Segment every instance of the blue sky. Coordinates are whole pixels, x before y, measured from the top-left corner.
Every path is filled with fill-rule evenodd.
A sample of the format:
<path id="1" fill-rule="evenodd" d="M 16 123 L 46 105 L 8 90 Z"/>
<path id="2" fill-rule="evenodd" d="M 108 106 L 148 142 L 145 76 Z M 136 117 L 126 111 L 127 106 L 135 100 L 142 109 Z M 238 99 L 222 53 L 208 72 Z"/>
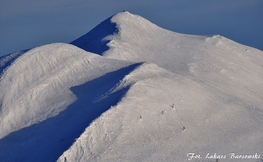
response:
<path id="1" fill-rule="evenodd" d="M 0 56 L 16 51 L 30 48 L 50 43 L 59 42 L 68 43 L 83 35 L 89 31 L 94 27 L 107 18 L 123 10 L 139 15 L 166 29 L 181 33 L 200 35 L 209 35 L 218 34 L 224 36 L 237 42 L 263 50 L 263 0 L 22 0 L 0 0 Z"/>

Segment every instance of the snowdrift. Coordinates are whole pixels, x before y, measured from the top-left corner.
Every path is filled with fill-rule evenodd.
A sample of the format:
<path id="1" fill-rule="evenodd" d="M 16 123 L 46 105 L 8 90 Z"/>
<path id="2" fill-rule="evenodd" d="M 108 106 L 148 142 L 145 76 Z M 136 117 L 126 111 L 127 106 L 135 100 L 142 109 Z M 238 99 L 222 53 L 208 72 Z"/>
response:
<path id="1" fill-rule="evenodd" d="M 69 44 L 61 43 L 55 43 L 7 55 L 1 58 L 0 63 L 1 78 L 0 87 L 0 161 L 153 161 L 214 161 L 218 159 L 225 161 L 259 161 L 263 158 L 257 157 L 247 159 L 234 158 L 229 154 L 242 155 L 249 155 L 262 154 L 263 144 L 263 52 L 253 48 L 239 44 L 219 35 L 211 36 L 198 36 L 182 34 L 166 30 L 137 15 L 126 12 L 121 12 L 107 19 L 89 32 Z M 192 159 L 189 153 L 200 155 Z"/>

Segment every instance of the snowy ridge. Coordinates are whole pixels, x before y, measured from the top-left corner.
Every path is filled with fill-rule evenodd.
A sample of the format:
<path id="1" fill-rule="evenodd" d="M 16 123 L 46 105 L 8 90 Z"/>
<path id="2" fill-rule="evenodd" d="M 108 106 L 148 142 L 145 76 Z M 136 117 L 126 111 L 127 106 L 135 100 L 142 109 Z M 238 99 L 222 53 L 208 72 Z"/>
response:
<path id="1" fill-rule="evenodd" d="M 88 33 L 69 44 L 61 43 L 50 44 L 19 53 L 10 54 L 1 58 L 0 63 L 2 73 L 0 83 L 0 161 L 140 161 L 188 161 L 187 153 L 195 153 L 204 157 L 198 161 L 215 161 L 215 159 L 204 158 L 208 153 L 228 156 L 221 161 L 242 161 L 242 159 L 230 159 L 229 153 L 244 154 L 262 154 L 263 110 L 263 52 L 259 50 L 239 44 L 219 35 L 211 36 L 196 36 L 177 33 L 163 29 L 141 17 L 127 12 L 121 12 L 107 19 Z M 263 161 L 259 159 L 243 159 L 243 161 Z"/>
<path id="2" fill-rule="evenodd" d="M 33 49 L 18 58 L 6 71 L 3 75 L 1 81 L 1 89 L 3 93 L 1 93 L 2 102 L 1 121 L 1 127 L 4 129 L 8 129 L 11 124 L 14 130 L 9 130 L 12 131 L 16 130 L 22 126 L 16 126 L 17 124 L 26 126 L 43 120 L 49 116 L 53 116 L 65 108 L 76 99 L 74 98 L 71 92 L 68 92 L 70 87 L 84 83 L 108 72 L 118 68 L 118 63 L 112 67 L 106 63 L 103 62 L 104 58 L 98 59 L 99 56 L 94 54 L 88 53 L 71 45 L 58 43 L 44 46 Z M 1 137 L 7 134 L 2 129 L 1 133 Z M 100 72 L 100 67 L 107 68 L 107 69 Z M 93 73 L 88 73 L 92 69 L 97 68 Z M 99 59 L 98 63 L 93 64 L 93 61 Z M 23 119 L 22 123 L 19 118 Z M 12 119 L 16 117 L 16 121 Z M 17 122 L 16 124 L 12 122 Z"/>
<path id="3" fill-rule="evenodd" d="M 1 83 L 1 89 L 4 93 L 1 96 L 1 135 L 0 146 L 1 150 L 0 159 L 10 161 L 19 161 L 24 158 L 27 161 L 43 161 L 56 160 L 73 142 L 89 124 L 93 120 L 102 112 L 106 110 L 116 103 L 128 87 L 111 92 L 112 87 L 119 83 L 120 78 L 134 68 L 141 64 L 116 60 L 106 59 L 98 55 L 86 52 L 74 46 L 60 43 L 57 43 L 36 48 L 31 50 L 20 57 L 7 69 L 2 78 Z M 13 151 L 19 152 L 14 157 Z M 20 149 L 24 147 L 28 148 L 25 151 Z M 32 153 L 32 157 L 27 155 Z M 102 98 L 105 93 L 107 96 Z M 23 138 L 17 138 L 22 135 Z"/>
<path id="4" fill-rule="evenodd" d="M 24 53 L 28 51 L 29 50 L 21 50 L 23 51 L 19 51 L 12 53 L 11 54 L 0 57 L 0 78 L 3 73 L 3 71 L 5 68 L 6 70 L 8 66 L 10 66 L 15 59 Z"/>

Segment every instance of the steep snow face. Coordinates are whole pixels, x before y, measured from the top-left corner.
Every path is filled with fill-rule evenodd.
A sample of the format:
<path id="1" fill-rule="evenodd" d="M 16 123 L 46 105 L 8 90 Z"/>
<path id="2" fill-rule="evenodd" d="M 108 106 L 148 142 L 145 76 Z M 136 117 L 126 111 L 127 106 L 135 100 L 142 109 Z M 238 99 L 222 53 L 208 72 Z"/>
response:
<path id="1" fill-rule="evenodd" d="M 188 76 L 197 81 L 213 87 L 214 88 L 223 90 L 232 95 L 241 97 L 241 100 L 245 100 L 249 97 L 262 99 L 258 96 L 262 96 L 262 80 L 263 72 L 262 68 L 263 64 L 260 60 L 263 60 L 263 56 L 262 51 L 239 44 L 219 35 L 211 36 L 196 36 L 177 33 L 163 29 L 143 18 L 137 15 L 132 14 L 128 12 L 121 12 L 109 18 L 100 25 L 93 29 L 91 33 L 97 33 L 94 31 L 99 31 L 107 25 L 110 29 L 114 23 L 116 32 L 109 34 L 108 36 L 101 39 L 102 42 L 108 41 L 107 45 L 110 49 L 102 53 L 104 57 L 122 60 L 139 61 L 154 63 L 176 74 L 180 74 L 184 76 Z M 251 94 L 246 94 L 247 91 L 251 91 Z M 238 89 L 228 88 L 230 87 L 234 87 Z M 230 85 L 228 87 L 224 85 Z"/>
<path id="2" fill-rule="evenodd" d="M 262 79 L 263 74 L 262 65 L 263 56 L 262 51 L 239 44 L 219 35 L 211 36 L 196 36 L 177 33 L 163 29 L 143 18 L 137 15 L 132 14 L 128 12 L 121 12 L 111 17 L 93 29 L 90 34 L 103 30 L 100 28 L 108 27 L 112 29 L 113 25 L 116 32 L 111 33 L 106 37 L 100 38 L 103 43 L 108 41 L 107 45 L 110 49 L 101 53 L 104 57 L 122 60 L 139 61 L 153 63 L 174 73 L 189 77 L 202 84 L 208 85 L 213 88 L 222 90 L 231 95 L 240 97 L 240 100 L 245 100 L 249 98 L 260 100 L 262 99 L 262 84 L 263 84 Z M 82 41 L 88 43 L 83 38 Z M 86 38 L 87 40 L 88 35 L 87 33 Z"/>
<path id="3" fill-rule="evenodd" d="M 103 39 L 109 35 L 118 33 L 118 28 L 117 28 L 115 23 L 111 22 L 111 18 L 113 17 L 111 17 L 102 22 L 96 27 L 86 34 L 81 37 L 77 39 L 70 43 L 72 44 L 87 51 L 91 52 L 102 55 L 101 54 L 109 49 L 110 48 L 106 45 L 109 41 Z"/>
<path id="4" fill-rule="evenodd" d="M 117 14 L 104 21 L 88 33 L 80 38 L 71 43 L 87 51 L 93 51 L 94 47 L 101 49 L 101 51 L 95 52 L 106 57 L 116 59 L 134 61 L 144 61 L 157 64 L 157 65 L 177 74 L 190 75 L 197 75 L 201 74 L 193 71 L 199 66 L 195 62 L 201 62 L 205 64 L 209 63 L 210 59 L 214 62 L 223 65 L 220 69 L 224 69 L 224 64 L 232 64 L 233 61 L 239 62 L 244 62 L 244 59 L 253 55 L 253 60 L 247 60 L 251 65 L 256 63 L 257 72 L 262 67 L 261 63 L 255 60 L 262 60 L 262 52 L 253 48 L 241 45 L 219 35 L 211 36 L 199 36 L 182 34 L 166 30 L 137 15 L 132 14 L 126 11 Z M 206 65 L 203 71 L 208 71 L 207 72 L 220 67 L 210 67 L 214 65 Z M 204 68 L 201 64 L 199 68 Z"/>
<path id="5" fill-rule="evenodd" d="M 109 110 L 91 124 L 71 148 L 60 157 L 59 161 L 78 159 L 82 161 L 188 161 L 187 153 L 201 154 L 203 161 L 208 153 L 213 154 L 227 155 L 233 152 L 241 154 L 254 154 L 262 150 L 263 141 L 261 140 L 263 128 L 262 124 L 263 106 L 263 72 L 262 68 L 263 52 L 237 43 L 218 35 L 212 36 L 197 36 L 181 34 L 165 30 L 137 15 L 133 15 L 128 12 L 122 12 L 110 18 L 108 24 L 116 24 L 117 31 L 100 40 L 103 42 L 108 41 L 109 50 L 100 53 L 103 57 L 133 61 L 144 61 L 155 64 L 167 70 L 166 72 L 160 72 L 153 66 L 143 66 L 125 78 L 139 78 L 118 105 Z M 155 71 L 154 75 L 148 76 L 149 71 Z M 234 160 L 227 157 L 226 161 Z M 101 27 L 97 26 L 93 32 Z"/>
<path id="6" fill-rule="evenodd" d="M 119 103 L 104 113 L 87 127 L 85 131 L 67 151 L 65 151 L 58 161 L 147 161 L 188 161 L 187 153 L 194 153 L 202 155 L 204 161 L 210 161 L 204 157 L 209 153 L 212 155 L 215 153 L 222 155 L 227 155 L 233 152 L 241 154 L 253 154 L 258 153 L 262 150 L 263 112 L 261 105 L 263 104 L 262 99 L 255 102 L 246 102 L 255 100 L 248 99 L 240 102 L 235 96 L 231 96 L 223 91 L 217 90 L 211 90 L 190 79 L 176 75 L 153 64 L 144 64 L 124 77 L 115 89 L 119 89 L 128 84 L 132 85 L 129 90 Z M 234 161 L 228 157 L 227 161 Z"/>
<path id="7" fill-rule="evenodd" d="M 134 61 L 143 61 L 152 62 L 171 71 L 187 73 L 188 66 L 187 63 L 191 62 L 194 48 L 199 47 L 206 37 L 200 36 L 193 36 L 176 33 L 161 28 L 147 20 L 137 15 L 134 15 L 128 12 L 124 12 L 114 15 L 97 26 L 87 34 L 72 42 L 75 45 L 85 50 L 94 52 L 109 58 Z M 99 46 L 101 51 L 94 51 L 94 48 Z M 112 30 L 104 30 L 108 28 Z M 96 45 L 94 46 L 95 41 Z"/>
<path id="8" fill-rule="evenodd" d="M 41 121 L 58 114 L 59 112 L 63 110 L 70 104 L 76 100 L 76 96 L 70 91 L 70 87 L 85 83 L 106 73 L 117 69 L 126 64 L 119 61 L 107 61 L 98 55 L 90 53 L 68 44 L 57 43 L 57 44 L 46 45 L 30 50 L 19 57 L 13 62 L 11 66 L 6 68 L 6 70 L 2 76 L 0 84 L 1 93 L 0 96 L 1 108 L 0 121 L 0 137 L 4 137 L 11 132 Z"/>

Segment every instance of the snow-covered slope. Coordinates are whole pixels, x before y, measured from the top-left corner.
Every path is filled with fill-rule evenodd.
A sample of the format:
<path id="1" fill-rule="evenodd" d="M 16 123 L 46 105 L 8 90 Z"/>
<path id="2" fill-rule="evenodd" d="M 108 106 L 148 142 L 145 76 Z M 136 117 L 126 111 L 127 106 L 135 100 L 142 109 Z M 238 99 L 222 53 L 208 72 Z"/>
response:
<path id="1" fill-rule="evenodd" d="M 85 35 L 74 41 L 70 44 L 56 43 L 39 47 L 19 53 L 15 53 L 1 58 L 0 103 L 1 107 L 0 116 L 0 161 L 153 161 L 189 161 L 189 153 L 200 155 L 201 159 L 196 158 L 191 161 L 215 161 L 215 158 L 206 158 L 207 154 L 226 155 L 226 158 L 215 157 L 223 161 L 243 161 L 239 159 L 231 159 L 230 153 L 250 155 L 263 154 L 263 52 L 259 50 L 239 44 L 221 36 L 197 36 L 181 34 L 166 30 L 137 15 L 126 12 L 121 12 L 107 19 Z M 260 161 L 263 157 L 252 159 L 243 159 L 245 161 Z"/>

